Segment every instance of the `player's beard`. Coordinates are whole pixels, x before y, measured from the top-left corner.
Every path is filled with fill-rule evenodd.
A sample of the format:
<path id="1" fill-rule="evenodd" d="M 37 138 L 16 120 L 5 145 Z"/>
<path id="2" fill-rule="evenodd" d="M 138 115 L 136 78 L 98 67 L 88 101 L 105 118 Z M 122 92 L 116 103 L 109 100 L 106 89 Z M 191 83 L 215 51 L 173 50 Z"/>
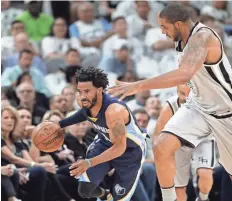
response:
<path id="1" fill-rule="evenodd" d="M 82 101 L 81 99 L 81 103 L 83 100 L 86 101 L 88 101 L 90 105 L 88 106 L 84 106 L 83 103 L 82 104 L 82 108 L 86 108 L 90 109 L 94 107 L 96 105 L 97 101 L 97 93 L 96 91 L 95 95 L 91 101 L 87 99 L 83 99 Z"/>

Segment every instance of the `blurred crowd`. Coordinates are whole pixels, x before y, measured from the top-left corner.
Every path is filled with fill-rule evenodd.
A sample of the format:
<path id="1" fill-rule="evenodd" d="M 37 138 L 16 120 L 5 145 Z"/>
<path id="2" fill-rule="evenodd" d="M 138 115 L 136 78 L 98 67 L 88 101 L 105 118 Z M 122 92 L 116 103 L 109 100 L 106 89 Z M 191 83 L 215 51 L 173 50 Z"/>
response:
<path id="1" fill-rule="evenodd" d="M 53 153 L 44 153 L 38 150 L 31 142 L 31 135 L 34 127 L 43 121 L 47 120 L 58 121 L 72 114 L 79 109 L 76 98 L 75 73 L 77 69 L 93 66 L 100 68 L 107 72 L 111 86 L 116 79 L 129 82 L 160 75 L 178 67 L 178 56 L 175 52 L 175 43 L 162 34 L 157 17 L 160 11 L 170 2 L 166 1 L 44 1 L 1 1 L 1 127 L 1 176 L 2 200 L 11 201 L 46 201 L 86 200 L 79 197 L 77 193 L 78 182 L 73 178 L 69 176 L 69 167 L 71 163 L 79 159 L 85 158 L 87 147 L 94 139 L 96 132 L 89 123 L 85 122 L 67 127 L 64 144 L 59 150 Z M 222 40 L 225 52 L 232 64 L 232 1 L 179 1 L 179 3 L 188 8 L 194 22 L 199 21 L 216 31 Z M 139 126 L 146 129 L 152 135 L 163 103 L 170 97 L 177 94 L 177 88 L 154 90 L 139 93 L 134 96 L 127 97 L 125 100 L 138 121 Z M 159 201 L 161 198 L 153 161 L 152 142 L 148 139 L 148 153 L 138 185 L 133 197 L 132 201 Z M 214 172 L 215 181 L 210 197 L 212 201 L 229 201 L 232 196 L 230 179 L 219 163 Z M 197 192 L 196 181 L 194 177 L 189 183 L 188 192 L 189 200 L 194 201 Z M 101 186 L 105 185 L 114 172 L 109 172 Z"/>

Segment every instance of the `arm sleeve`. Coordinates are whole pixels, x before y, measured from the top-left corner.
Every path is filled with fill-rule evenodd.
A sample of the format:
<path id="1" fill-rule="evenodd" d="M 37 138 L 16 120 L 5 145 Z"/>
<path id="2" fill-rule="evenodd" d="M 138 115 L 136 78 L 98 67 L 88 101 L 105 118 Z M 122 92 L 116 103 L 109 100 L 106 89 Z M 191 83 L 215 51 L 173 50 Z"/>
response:
<path id="1" fill-rule="evenodd" d="M 80 123 L 87 120 L 84 109 L 81 109 L 71 116 L 64 119 L 59 122 L 61 128 L 62 128 L 75 124 Z"/>

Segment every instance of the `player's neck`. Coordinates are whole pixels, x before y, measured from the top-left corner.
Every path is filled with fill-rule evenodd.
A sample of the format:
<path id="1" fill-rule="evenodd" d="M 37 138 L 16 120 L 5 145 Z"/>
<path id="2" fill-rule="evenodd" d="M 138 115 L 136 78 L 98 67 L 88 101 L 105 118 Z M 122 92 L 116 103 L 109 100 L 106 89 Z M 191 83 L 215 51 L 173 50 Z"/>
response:
<path id="1" fill-rule="evenodd" d="M 98 96 L 97 103 L 93 106 L 94 107 L 90 109 L 91 117 L 96 117 L 100 110 L 101 110 L 103 102 L 103 95 L 99 97 Z"/>
<path id="2" fill-rule="evenodd" d="M 189 21 L 185 24 L 187 25 L 183 28 L 181 36 L 181 40 L 184 44 L 185 46 L 187 42 L 194 26 L 195 24 L 194 22 L 190 21 Z"/>

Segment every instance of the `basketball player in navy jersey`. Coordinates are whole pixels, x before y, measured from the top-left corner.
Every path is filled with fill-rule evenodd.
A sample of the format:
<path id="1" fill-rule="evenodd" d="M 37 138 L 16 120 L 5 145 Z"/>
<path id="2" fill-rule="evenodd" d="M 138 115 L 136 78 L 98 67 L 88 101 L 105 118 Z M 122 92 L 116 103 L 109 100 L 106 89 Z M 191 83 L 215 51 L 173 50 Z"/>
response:
<path id="1" fill-rule="evenodd" d="M 136 187 L 146 152 L 146 145 L 145 141 L 146 135 L 137 125 L 134 117 L 131 113 L 126 104 L 117 100 L 104 93 L 104 89 L 107 87 L 108 83 L 107 75 L 101 70 L 93 67 L 83 68 L 77 71 L 76 77 L 78 98 L 78 102 L 82 109 L 77 112 L 73 115 L 59 122 L 61 128 L 87 120 L 90 121 L 98 133 L 93 143 L 89 146 L 85 160 L 80 160 L 73 164 L 72 163 L 70 174 L 76 178 L 79 178 L 79 185 L 78 189 L 79 195 L 85 198 L 99 198 L 102 200 L 114 200 L 129 201 Z M 111 184 L 108 191 L 98 186 L 112 169 L 114 169 L 114 173 L 112 177 Z"/>
<path id="2" fill-rule="evenodd" d="M 175 152 L 183 146 L 195 148 L 197 146 L 210 135 L 214 135 L 218 147 L 220 156 L 219 161 L 230 175 L 232 175 L 232 80 L 232 68 L 224 51 L 222 41 L 215 31 L 199 22 L 195 23 L 190 19 L 190 15 L 186 8 L 178 4 L 171 3 L 160 12 L 159 17 L 161 28 L 163 33 L 176 42 L 176 49 L 180 55 L 179 65 L 177 69 L 157 77 L 132 83 L 118 82 L 116 86 L 108 89 L 108 93 L 112 94 L 112 96 L 117 96 L 121 95 L 121 99 L 127 96 L 145 90 L 167 88 L 187 83 L 191 90 L 189 96 L 185 105 L 179 109 L 168 122 L 162 132 L 154 143 L 154 153 L 157 173 L 162 192 L 163 201 L 176 201 L 176 196 L 174 182 L 174 178 L 176 170 L 175 165 Z"/>

